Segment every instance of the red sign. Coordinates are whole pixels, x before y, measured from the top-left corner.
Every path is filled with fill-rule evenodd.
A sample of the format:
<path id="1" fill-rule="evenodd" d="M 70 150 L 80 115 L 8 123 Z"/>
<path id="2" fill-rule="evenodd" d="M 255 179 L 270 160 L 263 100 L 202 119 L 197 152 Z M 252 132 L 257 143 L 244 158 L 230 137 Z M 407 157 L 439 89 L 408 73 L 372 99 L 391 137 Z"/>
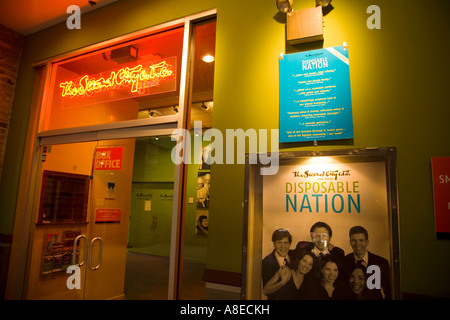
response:
<path id="1" fill-rule="evenodd" d="M 97 209 L 96 211 L 95 222 L 120 222 L 121 213 L 121 209 Z"/>
<path id="2" fill-rule="evenodd" d="M 110 147 L 108 148 L 97 148 L 95 153 L 94 170 L 122 170 L 122 165 L 123 147 Z"/>
<path id="3" fill-rule="evenodd" d="M 437 158 L 432 158 L 432 172 L 433 182 L 434 204 L 436 231 L 438 238 L 450 238 L 450 157 L 439 157 Z"/>

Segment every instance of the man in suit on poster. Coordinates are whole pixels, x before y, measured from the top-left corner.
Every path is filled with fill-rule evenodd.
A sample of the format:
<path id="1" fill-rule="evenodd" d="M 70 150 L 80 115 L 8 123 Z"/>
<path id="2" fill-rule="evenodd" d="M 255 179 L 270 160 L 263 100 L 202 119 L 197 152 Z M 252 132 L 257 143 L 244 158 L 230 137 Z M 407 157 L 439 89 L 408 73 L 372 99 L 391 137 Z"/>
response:
<path id="1" fill-rule="evenodd" d="M 291 292 L 286 284 L 291 279 L 291 271 L 290 267 L 292 250 L 290 248 L 292 241 L 292 236 L 288 230 L 281 228 L 274 231 L 272 235 L 272 241 L 274 248 L 274 250 L 262 260 L 262 270 L 263 292 L 268 298 L 268 300 L 283 300 L 290 299 Z"/>
<path id="2" fill-rule="evenodd" d="M 342 267 L 344 256 L 344 251 L 340 248 L 331 244 L 332 230 L 330 226 L 327 223 L 319 221 L 319 222 L 314 223 L 310 229 L 311 242 L 307 241 L 301 241 L 297 243 L 296 248 L 296 252 L 304 252 L 304 251 L 313 253 L 315 257 L 313 269 L 312 274 L 318 278 L 320 277 L 320 269 L 322 262 L 326 260 L 326 258 L 332 258 L 336 263 L 339 269 Z"/>
<path id="3" fill-rule="evenodd" d="M 355 264 L 360 264 L 367 268 L 372 265 L 378 266 L 380 268 L 381 278 L 381 288 L 379 289 L 373 288 L 373 296 L 377 299 L 391 300 L 390 268 L 388 260 L 367 250 L 369 244 L 368 233 L 364 227 L 360 226 L 355 226 L 350 229 L 349 234 L 350 240 L 350 244 L 353 250 L 353 253 L 347 254 L 344 259 L 343 266 L 345 277 L 345 279 L 348 279 L 349 273 L 352 268 Z"/>

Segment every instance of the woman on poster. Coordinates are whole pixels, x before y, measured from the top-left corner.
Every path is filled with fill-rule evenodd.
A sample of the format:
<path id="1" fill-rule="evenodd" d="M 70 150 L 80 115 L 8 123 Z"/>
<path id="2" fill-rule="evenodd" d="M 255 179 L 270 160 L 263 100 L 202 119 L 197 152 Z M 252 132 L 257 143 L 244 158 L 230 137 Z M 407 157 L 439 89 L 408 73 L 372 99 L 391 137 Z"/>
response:
<path id="1" fill-rule="evenodd" d="M 293 294 L 291 299 L 299 300 L 303 300 L 310 299 L 314 283 L 314 279 L 311 272 L 310 272 L 313 268 L 314 259 L 314 255 L 310 252 L 307 251 L 297 252 L 294 259 L 292 265 L 296 267 L 292 269 L 292 284 L 293 282 L 292 290 Z"/>
<path id="2" fill-rule="evenodd" d="M 348 292 L 346 288 L 342 282 L 338 280 L 339 272 L 338 264 L 332 257 L 328 256 L 323 259 L 320 268 L 320 277 L 315 286 L 314 287 L 312 297 L 315 300 L 344 300 L 348 299 Z"/>
<path id="3" fill-rule="evenodd" d="M 350 275 L 348 279 L 348 291 L 349 295 L 348 298 L 352 300 L 375 300 L 375 296 L 373 295 L 373 291 L 368 289 L 366 285 L 367 277 L 366 269 L 364 265 L 360 264 L 355 264 L 350 272 Z"/>
<path id="4" fill-rule="evenodd" d="M 280 293 L 276 299 L 293 300 L 307 300 L 314 296 L 312 295 L 314 283 L 314 279 L 310 273 L 312 269 L 314 258 L 310 252 L 305 251 L 298 254 L 291 252 L 291 269 L 286 266 L 281 267 L 277 273 L 267 283 L 264 288 L 264 293 L 269 295 L 271 289 L 276 290 Z"/>

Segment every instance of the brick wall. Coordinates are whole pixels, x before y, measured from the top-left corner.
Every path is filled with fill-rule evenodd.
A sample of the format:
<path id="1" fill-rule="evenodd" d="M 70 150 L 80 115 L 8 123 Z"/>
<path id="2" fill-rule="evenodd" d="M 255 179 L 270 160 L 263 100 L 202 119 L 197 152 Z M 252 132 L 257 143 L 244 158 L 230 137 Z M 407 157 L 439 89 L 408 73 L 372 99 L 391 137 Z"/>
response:
<path id="1" fill-rule="evenodd" d="M 13 105 L 14 96 L 16 81 L 22 48 L 23 36 L 12 30 L 1 25 L 0 26 L 0 178 L 2 171 L 5 151 L 12 105 Z"/>

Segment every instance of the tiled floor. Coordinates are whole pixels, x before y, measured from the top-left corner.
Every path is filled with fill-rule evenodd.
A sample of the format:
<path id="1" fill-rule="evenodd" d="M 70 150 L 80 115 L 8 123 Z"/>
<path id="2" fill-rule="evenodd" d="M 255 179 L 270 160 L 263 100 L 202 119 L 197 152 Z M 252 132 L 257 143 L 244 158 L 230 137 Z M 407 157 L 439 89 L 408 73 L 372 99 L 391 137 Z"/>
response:
<path id="1" fill-rule="evenodd" d="M 168 294 L 169 258 L 140 253 L 128 252 L 127 259 L 125 281 L 125 299 L 130 300 L 167 300 Z M 204 263 L 189 261 L 185 260 L 184 263 L 182 297 L 183 300 L 233 300 L 239 299 L 240 294 L 235 292 L 229 292 L 206 287 L 206 283 L 202 279 L 205 267 Z"/>
<path id="2" fill-rule="evenodd" d="M 163 300 L 167 299 L 168 293 L 169 258 L 138 253 L 128 252 L 127 259 L 125 281 L 125 296 L 127 300 Z M 205 299 L 205 282 L 201 280 L 205 266 L 203 263 L 184 261 L 182 298 L 188 300 L 200 300 Z"/>

